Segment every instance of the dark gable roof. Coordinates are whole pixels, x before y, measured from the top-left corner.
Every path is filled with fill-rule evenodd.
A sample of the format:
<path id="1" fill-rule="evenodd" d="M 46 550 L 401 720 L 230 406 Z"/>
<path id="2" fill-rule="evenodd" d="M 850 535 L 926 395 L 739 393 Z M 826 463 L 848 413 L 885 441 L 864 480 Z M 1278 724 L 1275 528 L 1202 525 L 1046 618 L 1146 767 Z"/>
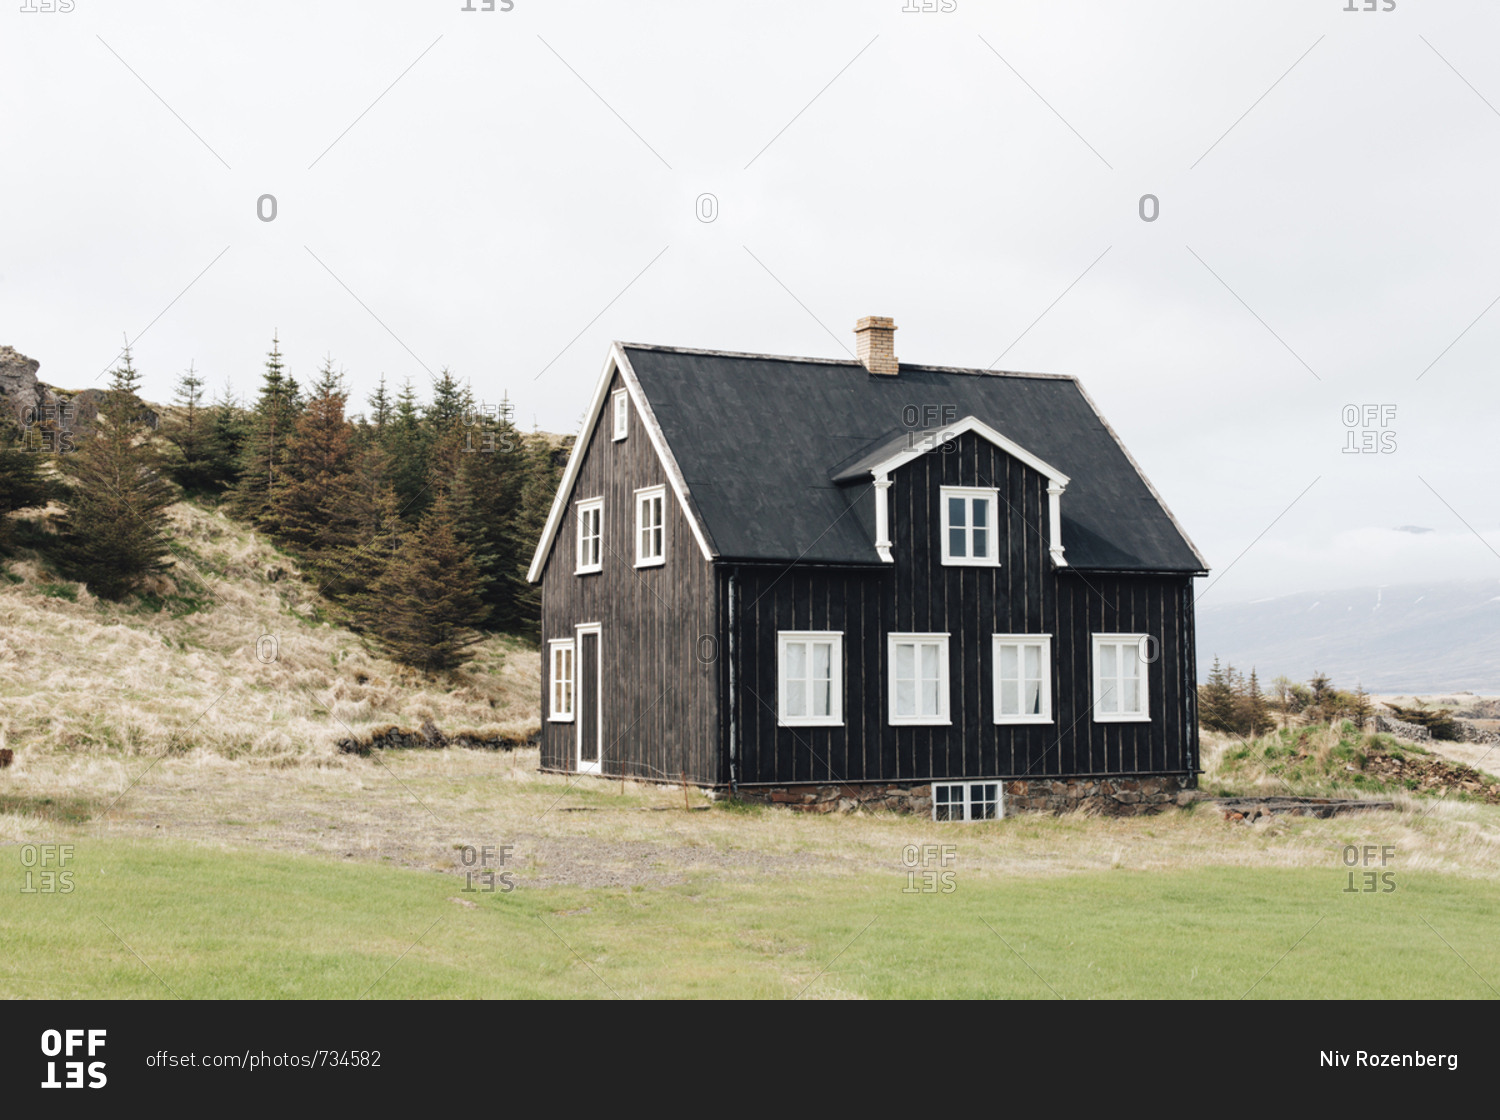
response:
<path id="1" fill-rule="evenodd" d="M 1204 571 L 1205 565 L 1074 379 L 1049 375 L 1002 374 L 901 364 L 899 376 L 872 376 L 857 362 L 814 360 L 621 344 L 720 556 L 729 560 L 878 564 L 869 528 L 851 507 L 870 487 L 833 479 L 877 454 L 905 431 L 927 429 L 973 415 L 1072 479 L 1061 499 L 1063 542 L 1067 564 L 1076 568 L 1151 571 Z"/>

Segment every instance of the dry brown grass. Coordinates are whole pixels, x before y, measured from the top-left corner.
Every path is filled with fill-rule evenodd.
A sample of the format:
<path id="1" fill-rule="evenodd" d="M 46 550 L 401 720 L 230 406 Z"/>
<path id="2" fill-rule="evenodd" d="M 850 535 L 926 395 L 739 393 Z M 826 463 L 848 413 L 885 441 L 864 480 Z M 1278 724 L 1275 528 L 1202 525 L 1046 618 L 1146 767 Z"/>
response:
<path id="1" fill-rule="evenodd" d="M 416 726 L 429 718 L 445 730 L 523 738 L 538 726 L 539 655 L 517 639 L 488 638 L 469 667 L 441 681 L 425 678 L 369 651 L 357 636 L 327 617 L 327 606 L 287 556 L 217 511 L 181 503 L 170 510 L 177 556 L 173 573 L 148 587 L 151 598 L 116 605 L 95 599 L 82 584 L 64 585 L 31 560 L 14 561 L 6 568 L 22 582 L 0 584 L 0 744 L 16 750 L 12 778 L 24 776 L 42 757 L 65 758 L 72 776 L 52 775 L 66 785 L 93 786 L 102 771 L 141 757 L 200 753 L 260 766 L 344 766 L 334 743 L 376 725 Z"/>
<path id="2" fill-rule="evenodd" d="M 515 640 L 491 639 L 475 665 L 450 681 L 434 683 L 365 651 L 355 635 L 319 616 L 319 601 L 285 556 L 214 511 L 180 505 L 172 511 L 180 544 L 209 590 L 183 572 L 154 590 L 164 603 L 182 609 L 196 595 L 205 608 L 178 616 L 99 602 L 75 587 L 76 602 L 42 593 L 51 579 L 32 562 L 9 566 L 24 582 L 0 587 L 0 731 L 16 762 L 0 773 L 0 844 L 91 837 L 171 838 L 231 851 L 245 846 L 462 873 L 461 847 L 510 844 L 517 882 L 524 886 L 652 886 L 710 872 L 738 877 L 837 876 L 882 872 L 904 879 L 908 844 L 953 844 L 957 870 L 982 876 L 1047 876 L 1116 869 L 1124 872 L 1210 867 L 1337 868 L 1345 844 L 1398 845 L 1403 866 L 1500 880 L 1500 809 L 1396 796 L 1400 810 L 1330 819 L 1276 819 L 1253 826 L 1227 822 L 1209 806 L 1131 819 L 1024 816 L 978 826 L 857 812 L 846 816 L 812 816 L 778 808 L 715 806 L 686 812 L 681 787 L 537 773 L 537 751 L 375 751 L 369 758 L 340 754 L 333 744 L 383 725 L 417 726 L 427 717 L 446 730 L 524 735 L 537 727 L 538 655 Z M 1228 736 L 1205 736 L 1205 789 L 1223 779 L 1219 760 L 1238 742 Z M 276 637 L 279 656 L 268 664 L 256 658 L 257 641 Z M 691 793 L 694 810 L 710 806 L 702 793 Z"/>

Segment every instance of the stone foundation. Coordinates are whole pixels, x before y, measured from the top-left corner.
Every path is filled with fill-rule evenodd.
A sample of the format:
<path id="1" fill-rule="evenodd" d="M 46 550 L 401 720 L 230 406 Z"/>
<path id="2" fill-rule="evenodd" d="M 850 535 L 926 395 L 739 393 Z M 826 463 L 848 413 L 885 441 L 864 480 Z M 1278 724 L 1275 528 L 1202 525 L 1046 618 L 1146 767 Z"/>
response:
<path id="1" fill-rule="evenodd" d="M 1183 805 L 1196 799 L 1196 775 L 1175 775 L 1108 778 L 1085 778 L 1004 780 L 1004 813 L 1083 811 L 1101 815 L 1126 816 L 1152 813 L 1173 805 Z M 885 810 L 890 812 L 930 816 L 932 811 L 932 783 L 851 783 L 836 785 L 803 785 L 780 787 L 740 787 L 739 800 L 819 813 Z"/>

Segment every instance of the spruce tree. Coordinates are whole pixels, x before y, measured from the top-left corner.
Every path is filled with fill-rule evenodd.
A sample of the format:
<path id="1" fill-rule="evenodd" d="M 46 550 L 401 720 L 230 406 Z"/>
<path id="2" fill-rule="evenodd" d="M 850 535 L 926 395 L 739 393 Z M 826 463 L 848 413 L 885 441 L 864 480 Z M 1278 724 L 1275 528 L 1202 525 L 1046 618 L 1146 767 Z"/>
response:
<path id="1" fill-rule="evenodd" d="M 486 586 L 485 599 L 491 610 L 487 620 L 493 629 L 509 631 L 526 630 L 526 611 L 519 608 L 516 599 L 518 589 L 513 575 L 522 551 L 529 564 L 531 547 L 517 537 L 517 519 L 521 514 L 522 498 L 531 465 L 519 435 L 507 420 L 484 414 L 467 427 L 459 477 L 470 499 L 462 511 L 482 571 L 492 579 Z"/>
<path id="2" fill-rule="evenodd" d="M 352 427 L 344 417 L 346 397 L 341 374 L 334 370 L 331 358 L 326 360 L 314 385 L 314 394 L 296 419 L 286 441 L 282 483 L 272 499 L 271 517 L 279 537 L 315 569 L 332 573 L 342 555 L 357 542 L 363 520 L 353 473 Z"/>
<path id="3" fill-rule="evenodd" d="M 273 336 L 273 349 L 268 355 L 259 396 L 249 421 L 248 431 L 242 448 L 241 473 L 232 502 L 235 513 L 260 528 L 274 532 L 275 497 L 283 479 L 286 456 L 286 443 L 295 420 L 300 394 L 295 382 L 286 374 L 279 348 L 279 339 Z"/>
<path id="4" fill-rule="evenodd" d="M 443 367 L 434 381 L 432 402 L 422 413 L 432 431 L 439 432 L 450 426 L 455 426 L 469 419 L 473 411 L 473 400 L 469 389 L 454 378 L 447 367 Z"/>
<path id="5" fill-rule="evenodd" d="M 1253 738 L 1264 734 L 1270 730 L 1272 725 L 1265 696 L 1260 687 L 1256 670 L 1253 666 L 1241 702 L 1241 732 Z"/>
<path id="6" fill-rule="evenodd" d="M 214 489 L 210 418 L 203 407 L 204 383 L 191 364 L 179 378 L 174 394 L 174 404 L 178 411 L 165 426 L 165 436 L 177 450 L 170 468 L 174 479 L 186 492 L 199 493 Z"/>
<path id="7" fill-rule="evenodd" d="M 433 499 L 428 487 L 428 455 L 431 441 L 428 430 L 424 426 L 414 390 L 408 378 L 399 392 L 391 419 L 386 425 L 383 446 L 388 457 L 391 483 L 396 492 L 403 514 L 414 525 Z"/>
<path id="8" fill-rule="evenodd" d="M 560 469 L 554 464 L 551 450 L 542 438 L 534 437 L 526 449 L 524 460 L 524 476 L 515 513 L 509 524 L 508 575 L 510 586 L 510 615 L 504 628 L 536 641 L 540 635 L 541 586 L 527 581 L 527 573 L 550 511 L 560 480 Z"/>
<path id="9" fill-rule="evenodd" d="M 366 400 L 371 409 L 370 423 L 378 437 L 383 434 L 386 425 L 390 420 L 392 412 L 392 404 L 387 392 L 385 375 L 382 371 L 376 391 Z"/>
<path id="10" fill-rule="evenodd" d="M 1199 688 L 1199 701 L 1200 721 L 1204 728 L 1215 731 L 1232 732 L 1234 728 L 1234 694 L 1232 684 L 1232 669 L 1227 672 L 1221 667 L 1219 659 L 1216 655 L 1206 684 Z"/>
<path id="11" fill-rule="evenodd" d="M 454 670 L 472 657 L 472 646 L 484 637 L 476 629 L 488 611 L 481 598 L 482 579 L 461 536 L 449 495 L 440 495 L 412 531 L 392 524 L 378 547 L 395 548 L 363 599 L 357 615 L 364 629 L 384 653 L 398 661 L 431 674 Z M 394 508 L 394 501 L 387 502 L 387 513 Z"/>
<path id="12" fill-rule="evenodd" d="M 94 434 L 84 436 L 72 452 L 58 459 L 66 481 L 66 511 L 60 523 L 63 569 L 100 597 L 116 600 L 137 586 L 144 577 L 166 569 L 168 520 L 164 511 L 176 497 L 170 484 L 162 477 L 160 459 L 150 443 L 133 396 L 123 381 L 120 388 L 107 393 Z"/>
<path id="13" fill-rule="evenodd" d="M 206 449 L 207 460 L 206 469 L 212 487 L 220 491 L 232 489 L 240 479 L 240 466 L 243 456 L 243 446 L 247 436 L 246 417 L 227 378 L 220 395 L 214 402 Z"/>
<path id="14" fill-rule="evenodd" d="M 139 392 L 141 380 L 138 371 L 134 368 L 131 347 L 127 337 L 121 356 L 121 361 L 111 372 L 109 391 L 125 398 L 127 402 L 139 407 L 141 403 Z"/>
<path id="15" fill-rule="evenodd" d="M 9 514 L 20 509 L 45 505 L 47 498 L 47 487 L 40 468 L 41 453 L 27 447 L 18 426 L 7 419 L 0 421 L 0 550 L 7 548 L 11 538 L 12 528 Z"/>

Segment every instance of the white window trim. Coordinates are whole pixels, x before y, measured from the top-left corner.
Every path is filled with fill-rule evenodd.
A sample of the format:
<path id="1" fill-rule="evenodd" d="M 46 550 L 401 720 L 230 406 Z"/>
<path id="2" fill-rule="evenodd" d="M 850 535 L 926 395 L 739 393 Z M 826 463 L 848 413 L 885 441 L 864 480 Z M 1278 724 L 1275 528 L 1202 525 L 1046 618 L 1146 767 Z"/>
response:
<path id="1" fill-rule="evenodd" d="M 548 705 L 550 722 L 573 722 L 575 718 L 577 673 L 576 666 L 576 645 L 573 638 L 549 640 L 549 676 Z M 558 681 L 557 666 L 558 653 L 567 651 L 569 669 L 568 686 L 569 708 L 564 712 L 558 710 L 555 704 L 556 686 Z"/>
<path id="2" fill-rule="evenodd" d="M 602 707 L 603 665 L 602 623 L 586 623 L 575 625 L 575 679 L 574 698 L 576 711 L 580 668 L 578 653 L 582 646 L 582 639 L 585 634 L 596 635 L 596 654 L 598 661 L 596 668 L 594 709 L 595 715 L 595 733 L 597 737 L 597 756 L 593 763 L 585 763 L 582 758 L 583 748 L 584 722 L 580 719 L 575 720 L 575 766 L 578 773 L 601 773 L 604 748 L 604 715 Z"/>
<path id="3" fill-rule="evenodd" d="M 997 523 L 999 519 L 999 504 L 998 489 L 977 487 L 941 486 L 940 490 L 941 562 L 943 566 L 969 566 L 1000 567 L 998 543 Z M 986 528 L 989 538 L 989 555 L 983 558 L 976 558 L 972 556 L 954 557 L 950 555 L 949 498 L 963 498 L 969 500 L 968 508 L 972 511 L 972 500 L 978 498 L 986 499 L 989 504 L 989 523 Z M 966 529 L 972 552 L 972 523 Z"/>
<path id="4" fill-rule="evenodd" d="M 576 505 L 576 548 L 577 552 L 575 574 L 587 574 L 601 572 L 603 568 L 603 497 L 578 501 Z M 600 544 L 598 562 L 590 565 L 583 564 L 584 550 L 584 538 L 583 527 L 584 515 L 587 510 L 599 510 L 599 540 Z"/>
<path id="5" fill-rule="evenodd" d="M 1052 669 L 1051 650 L 1052 634 L 994 634 L 992 638 L 992 692 L 995 724 L 1050 724 L 1054 722 L 1052 707 Z M 1041 646 L 1042 686 L 1041 690 L 1042 714 L 1002 714 L 1001 707 L 1000 649 L 1002 645 L 1031 644 Z"/>
<path id="6" fill-rule="evenodd" d="M 617 442 L 627 439 L 629 425 L 628 390 L 624 388 L 613 391 L 611 398 L 612 440 Z"/>
<path id="7" fill-rule="evenodd" d="M 949 633 L 889 633 L 887 648 L 888 672 L 888 703 L 887 708 L 888 722 L 894 726 L 932 726 L 951 725 L 949 653 Z M 898 715 L 896 710 L 897 698 L 897 664 L 896 649 L 898 645 L 913 642 L 937 642 L 941 644 L 939 692 L 939 712 L 933 716 L 915 715 Z"/>
<path id="8" fill-rule="evenodd" d="M 1122 712 L 1104 713 L 1099 709 L 1103 691 L 1100 673 L 1100 647 L 1104 644 L 1128 645 L 1135 644 L 1139 648 L 1148 641 L 1149 635 L 1141 633 L 1113 633 L 1097 632 L 1092 635 L 1091 648 L 1092 663 L 1091 670 L 1092 694 L 1090 702 L 1093 722 L 1103 723 L 1150 722 L 1149 664 L 1144 658 L 1140 658 L 1141 670 L 1139 690 L 1140 711 L 1128 713 Z"/>
<path id="9" fill-rule="evenodd" d="M 778 726 L 842 726 L 844 722 L 842 705 L 843 699 L 843 631 L 778 631 L 777 660 Z M 788 716 L 785 671 L 785 653 L 788 642 L 831 641 L 832 647 L 830 670 L 832 685 L 830 692 L 830 714 L 826 716 Z"/>
<path id="10" fill-rule="evenodd" d="M 960 821 L 948 820 L 939 823 L 971 823 L 977 820 L 996 820 L 1005 818 L 1005 797 L 1004 780 L 997 779 L 971 779 L 963 781 L 933 782 L 932 787 L 932 819 L 938 822 L 938 811 L 937 789 L 944 787 L 960 787 L 963 791 L 963 816 Z M 972 802 L 969 789 L 970 785 L 993 785 L 997 786 L 996 807 L 996 816 L 992 818 L 976 818 L 972 816 Z"/>
<path id="11" fill-rule="evenodd" d="M 640 568 L 665 565 L 666 542 L 666 488 L 664 484 L 635 490 L 634 494 L 635 508 L 635 567 Z M 642 514 L 646 504 L 652 498 L 660 498 L 662 518 L 661 526 L 662 536 L 662 555 L 644 559 L 641 554 Z"/>

